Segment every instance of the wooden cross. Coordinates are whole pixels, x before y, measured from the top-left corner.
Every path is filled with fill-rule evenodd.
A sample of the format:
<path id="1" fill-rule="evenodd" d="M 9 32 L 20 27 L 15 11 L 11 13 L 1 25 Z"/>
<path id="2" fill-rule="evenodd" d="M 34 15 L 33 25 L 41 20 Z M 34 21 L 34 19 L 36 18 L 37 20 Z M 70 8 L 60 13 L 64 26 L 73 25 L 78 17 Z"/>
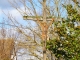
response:
<path id="1" fill-rule="evenodd" d="M 50 17 L 47 17 L 46 21 L 47 19 L 47 21 L 45 22 L 44 22 L 42 17 L 30 16 L 23 16 L 23 19 L 26 20 L 31 20 L 36 21 L 39 25 L 41 29 L 42 33 L 43 46 L 43 60 L 46 60 L 46 45 L 47 35 L 48 29 L 50 26 L 50 24 L 51 26 L 54 21 L 54 18 Z M 47 22 L 48 21 L 50 21 L 48 24 Z"/>
<path id="2" fill-rule="evenodd" d="M 46 55 L 46 46 L 47 34 L 49 26 L 52 24 L 54 20 L 54 18 L 50 17 L 52 16 L 46 17 L 46 0 L 43 0 L 43 5 L 42 3 L 43 7 L 43 17 L 41 16 L 23 16 L 23 19 L 26 20 L 31 20 L 36 21 L 39 25 L 41 29 L 42 33 L 43 46 L 43 60 L 46 60 L 47 56 Z M 49 25 L 48 25 L 47 21 L 50 21 Z"/>

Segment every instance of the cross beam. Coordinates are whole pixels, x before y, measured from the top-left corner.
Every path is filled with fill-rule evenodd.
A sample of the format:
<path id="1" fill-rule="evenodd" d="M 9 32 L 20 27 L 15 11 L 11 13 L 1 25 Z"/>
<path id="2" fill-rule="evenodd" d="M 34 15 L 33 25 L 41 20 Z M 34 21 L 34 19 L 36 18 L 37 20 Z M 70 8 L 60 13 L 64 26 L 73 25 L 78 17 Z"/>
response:
<path id="1" fill-rule="evenodd" d="M 23 18 L 23 20 L 31 20 L 35 21 L 40 20 L 38 21 L 43 21 L 43 17 L 41 16 L 28 16 L 24 15 Z M 53 18 L 55 21 L 61 21 L 62 19 L 63 18 L 58 18 L 51 16 L 47 17 L 46 18 L 46 23 L 48 21 L 52 21 Z"/>
<path id="2" fill-rule="evenodd" d="M 23 16 L 23 19 L 26 20 L 32 20 L 37 21 L 37 17 L 40 21 L 43 21 L 43 17 L 41 16 L 35 17 L 37 16 Z M 47 22 L 48 21 L 51 21 L 53 19 L 50 19 L 54 17 L 50 16 L 48 17 L 46 17 Z"/>

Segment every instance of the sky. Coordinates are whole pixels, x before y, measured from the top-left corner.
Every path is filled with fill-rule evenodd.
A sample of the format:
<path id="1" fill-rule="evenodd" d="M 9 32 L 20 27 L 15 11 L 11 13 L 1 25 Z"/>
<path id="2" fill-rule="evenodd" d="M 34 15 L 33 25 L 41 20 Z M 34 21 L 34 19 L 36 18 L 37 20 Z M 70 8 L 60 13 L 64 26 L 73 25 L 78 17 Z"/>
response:
<path id="1" fill-rule="evenodd" d="M 32 23 L 30 25 L 36 26 L 35 25 L 36 23 L 32 21 L 27 21 L 23 20 L 23 18 L 21 14 L 14 8 L 13 8 L 9 2 L 7 1 L 9 0 L 1 0 L 0 3 L 0 22 L 3 22 L 3 19 L 7 19 L 7 17 L 4 13 L 8 14 L 9 13 L 19 22 L 23 25 L 26 26 L 27 25 L 28 27 L 29 23 Z M 60 8 L 63 6 L 60 4 L 59 3 L 61 15 L 62 17 L 66 17 L 67 16 L 66 11 L 64 8 Z M 40 13 L 41 13 L 41 11 L 39 7 L 37 7 L 41 5 L 37 3 L 38 6 L 35 8 L 37 8 L 37 12 Z M 21 3 L 16 2 L 19 4 L 19 5 L 21 9 L 25 9 L 24 8 L 21 4 Z M 55 11 L 54 12 L 55 15 L 57 15 L 55 7 L 54 6 Z M 50 6 L 54 5 L 55 6 L 52 2 L 50 5 Z M 35 0 L 34 2 L 38 2 L 39 1 Z M 63 4 L 64 4 L 64 2 L 60 2 Z M 14 0 L 10 0 L 10 1 L 14 1 Z M 17 0 L 15 0 L 15 1 L 19 1 Z M 2 12 L 3 10 L 4 12 L 5 13 Z M 28 4 L 30 7 L 29 3 Z M 15 6 L 17 6 L 16 4 Z M 66 0 L 66 1 L 67 1 L 68 0 Z"/>
<path id="2" fill-rule="evenodd" d="M 8 17 L 8 13 L 10 13 L 11 16 L 13 16 L 19 23 L 22 24 L 23 26 L 26 26 L 27 25 L 28 27 L 29 23 L 31 23 L 34 26 L 35 25 L 35 22 L 32 21 L 25 21 L 25 20 L 23 20 L 23 16 L 17 10 L 11 6 L 11 4 L 8 2 L 8 0 L 2 0 L 0 1 L 0 23 L 2 23 L 3 22 L 3 20 L 7 20 L 8 18 L 7 18 Z M 23 7 L 21 5 L 20 8 L 22 8 L 23 9 Z M 5 14 L 7 14 L 7 16 Z M 3 12 L 5 12 L 3 13 Z M 4 13 L 6 13 L 4 14 Z M 10 0 L 11 1 L 11 0 Z"/>
<path id="3" fill-rule="evenodd" d="M 8 0 L 2 0 L 0 1 L 0 23 L 3 20 L 3 17 L 6 18 L 5 14 L 3 14 L 2 9 L 5 13 L 11 13 L 13 17 L 14 16 L 16 19 L 19 20 L 19 22 L 25 25 L 27 24 L 27 22 L 23 20 L 23 18 L 18 11 L 16 11 L 16 9 L 12 7 L 8 1 Z M 66 15 L 66 10 L 63 8 L 59 10 L 61 11 L 62 14 L 61 14 L 62 17 L 68 16 Z M 24 9 L 24 7 L 21 5 L 21 3 L 18 3 L 21 8 Z M 40 8 L 39 7 L 37 7 L 37 11 L 39 11 L 40 14 Z M 64 0 L 67 4 L 68 0 Z M 61 1 L 62 4 L 64 4 L 64 2 L 63 1 Z M 54 12 L 56 16 L 57 13 Z M 37 0 L 34 1 L 34 2 L 37 2 Z M 51 5 L 54 5 L 52 2 Z M 10 1 L 14 1 L 14 0 L 10 0 Z M 34 22 L 31 23 L 36 24 Z M 18 1 L 18 0 L 15 0 L 15 1 Z M 40 4 L 37 4 L 39 6 Z M 78 0 L 79 2 L 80 0 Z M 24 23 L 21 22 L 24 22 Z M 60 4 L 59 4 L 60 5 Z M 54 7 L 55 8 L 55 7 Z M 60 7 L 61 8 L 61 7 Z"/>

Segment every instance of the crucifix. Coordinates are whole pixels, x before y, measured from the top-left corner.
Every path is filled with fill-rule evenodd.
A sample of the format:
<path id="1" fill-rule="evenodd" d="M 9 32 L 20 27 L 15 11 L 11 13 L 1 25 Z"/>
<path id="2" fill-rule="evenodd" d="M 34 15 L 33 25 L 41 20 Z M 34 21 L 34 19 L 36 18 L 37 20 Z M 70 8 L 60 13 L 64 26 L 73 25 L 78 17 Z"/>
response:
<path id="1" fill-rule="evenodd" d="M 43 17 L 41 16 L 23 16 L 23 19 L 26 20 L 31 20 L 36 21 L 39 25 L 41 29 L 42 33 L 43 46 L 43 60 L 46 60 L 47 56 L 46 55 L 46 47 L 47 35 L 48 29 L 50 26 L 50 24 L 51 26 L 54 20 L 54 18 L 50 16 L 48 17 L 46 17 L 46 0 L 43 0 Z M 48 25 L 47 21 L 50 21 Z"/>
<path id="2" fill-rule="evenodd" d="M 30 16 L 29 17 L 27 16 L 23 16 L 23 18 L 29 20 L 27 19 L 31 20 L 36 21 L 39 25 L 41 29 L 42 33 L 43 46 L 43 60 L 46 60 L 46 47 L 47 35 L 48 29 L 50 26 L 50 24 L 51 26 L 54 20 L 54 18 L 48 18 L 46 21 L 46 22 L 42 21 L 41 17 L 39 21 L 39 18 Z M 50 21 L 48 25 L 47 23 L 47 21 Z"/>

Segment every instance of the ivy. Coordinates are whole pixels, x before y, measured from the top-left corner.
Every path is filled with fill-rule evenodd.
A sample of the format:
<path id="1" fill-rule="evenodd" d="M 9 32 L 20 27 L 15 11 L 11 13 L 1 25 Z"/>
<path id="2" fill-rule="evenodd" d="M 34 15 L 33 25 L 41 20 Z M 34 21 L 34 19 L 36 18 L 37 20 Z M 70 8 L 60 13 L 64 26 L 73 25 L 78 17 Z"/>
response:
<path id="1" fill-rule="evenodd" d="M 56 31 L 57 35 L 58 33 L 59 39 L 52 39 L 48 41 L 47 42 L 47 49 L 48 49 L 54 53 L 52 54 L 56 54 L 55 55 L 58 59 L 61 58 L 67 60 L 80 60 L 80 26 L 78 29 L 77 26 L 76 27 L 74 23 L 76 22 L 80 22 L 80 14 L 76 11 L 78 10 L 74 9 L 71 5 L 69 5 L 67 6 L 66 7 L 68 15 L 68 18 L 66 20 L 62 21 L 60 22 L 62 22 L 60 26 L 58 26 L 58 22 L 55 23 Z"/>

